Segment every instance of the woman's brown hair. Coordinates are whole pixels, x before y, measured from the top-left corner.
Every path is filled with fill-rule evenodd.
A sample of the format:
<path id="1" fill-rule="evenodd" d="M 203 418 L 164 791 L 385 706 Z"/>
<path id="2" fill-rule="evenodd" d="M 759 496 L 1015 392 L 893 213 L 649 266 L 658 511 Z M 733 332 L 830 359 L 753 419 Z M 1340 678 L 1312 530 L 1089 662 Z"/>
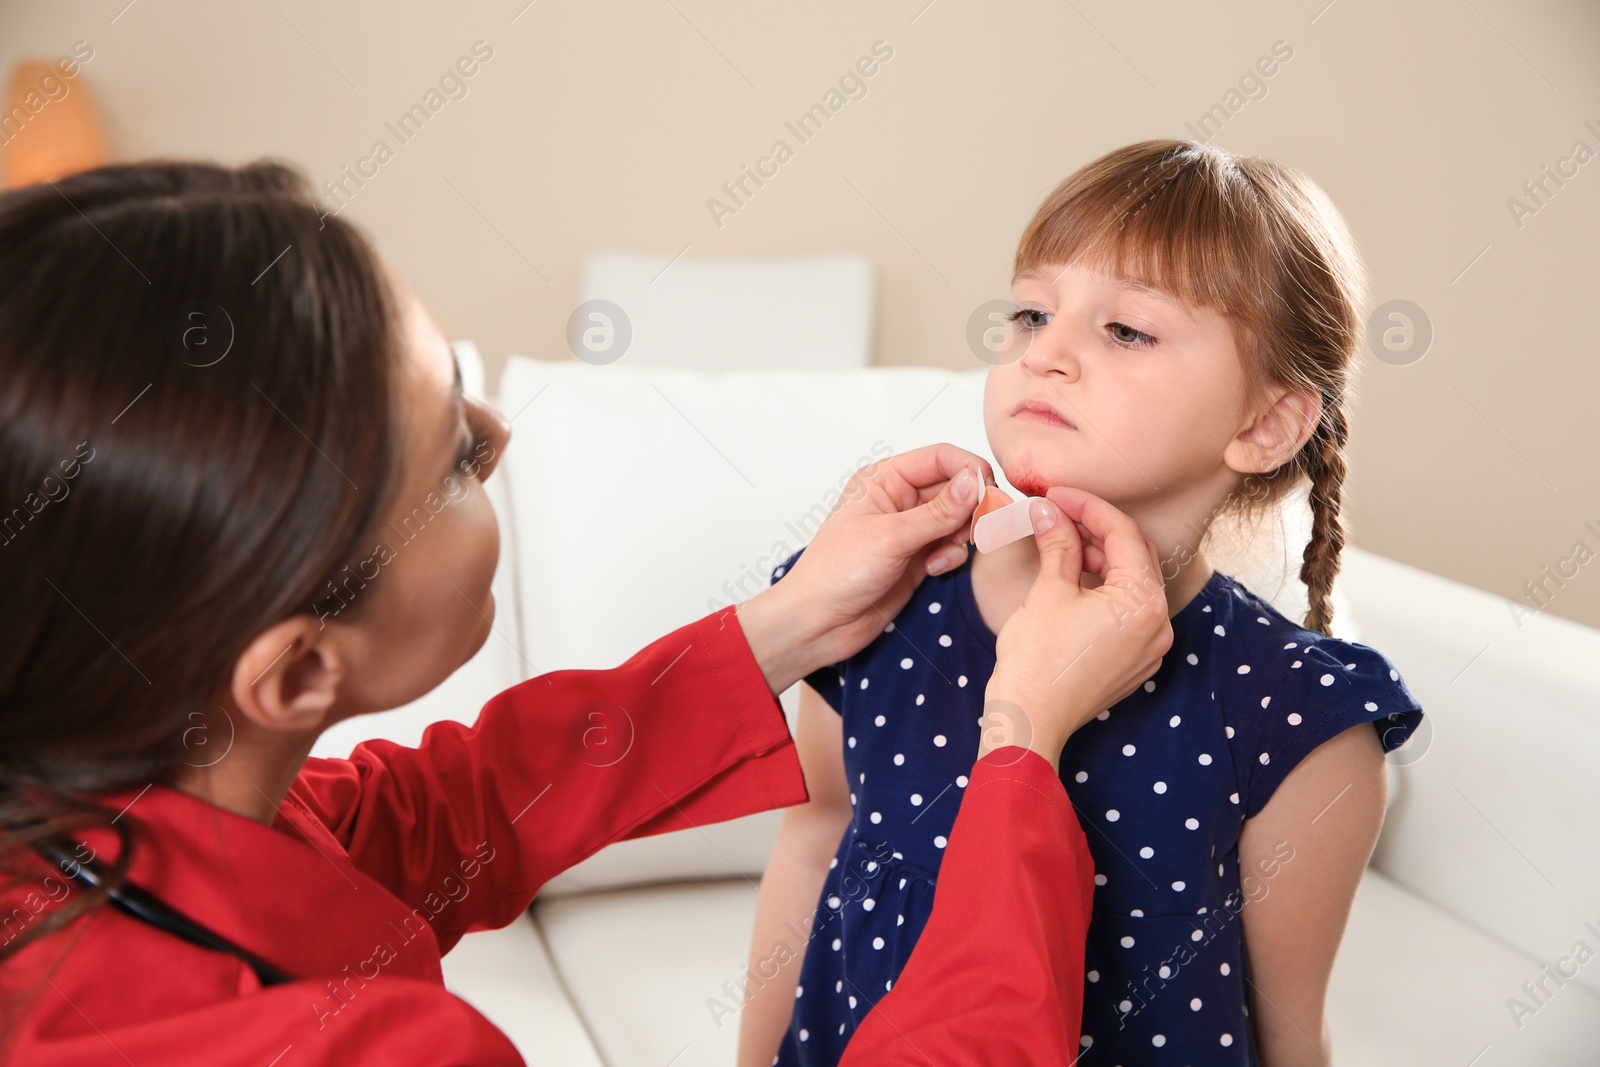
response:
<path id="1" fill-rule="evenodd" d="M 1119 148 L 1082 167 L 1054 188 L 1026 227 L 1015 256 L 1014 272 L 1077 261 L 1167 292 L 1191 304 L 1214 308 L 1229 318 L 1247 378 L 1247 402 L 1272 384 L 1321 397 L 1321 415 L 1306 444 L 1269 473 L 1250 476 L 1226 507 L 1249 512 L 1277 502 L 1304 479 L 1308 481 L 1313 531 L 1304 551 L 1300 575 L 1309 595 L 1308 629 L 1328 633 L 1332 616 L 1330 593 L 1346 537 L 1340 515 L 1346 466 L 1347 415 L 1366 293 L 1365 269 L 1343 220 L 1323 191 L 1301 172 L 1268 159 L 1236 156 L 1209 144 L 1154 139 Z"/>
<path id="2" fill-rule="evenodd" d="M 29 847 L 95 826 L 112 828 L 121 840 L 106 886 L 36 915 L 7 912 L 0 961 L 94 906 L 125 877 L 135 839 L 96 798 L 105 792 L 167 780 L 185 765 L 213 761 L 228 737 L 217 703 L 245 646 L 267 626 L 304 611 L 378 524 L 397 475 L 393 376 L 397 331 L 393 298 L 372 247 L 350 224 L 322 213 L 299 172 L 271 160 L 235 167 L 169 160 L 111 166 L 0 194 L 0 600 L 6 605 L 0 675 L 0 900 L 54 872 Z"/>

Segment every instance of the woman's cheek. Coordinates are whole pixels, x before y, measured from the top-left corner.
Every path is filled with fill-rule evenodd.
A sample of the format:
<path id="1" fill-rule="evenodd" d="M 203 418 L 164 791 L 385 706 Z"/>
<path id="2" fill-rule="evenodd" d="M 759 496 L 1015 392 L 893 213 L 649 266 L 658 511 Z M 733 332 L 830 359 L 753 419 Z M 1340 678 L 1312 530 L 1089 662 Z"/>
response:
<path id="1" fill-rule="evenodd" d="M 479 601 L 486 599 L 498 565 L 500 546 L 500 537 L 498 519 L 487 494 L 480 484 L 474 483 L 473 492 L 462 504 L 464 524 L 462 557 L 468 564 L 468 579 L 480 593 Z"/>

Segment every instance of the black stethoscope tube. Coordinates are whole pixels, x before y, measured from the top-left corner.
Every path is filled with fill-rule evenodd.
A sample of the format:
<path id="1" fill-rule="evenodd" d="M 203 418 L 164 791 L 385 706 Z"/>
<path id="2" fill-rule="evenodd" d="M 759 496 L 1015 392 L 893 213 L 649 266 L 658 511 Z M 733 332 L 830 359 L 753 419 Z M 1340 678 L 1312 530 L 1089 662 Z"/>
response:
<path id="1" fill-rule="evenodd" d="M 242 961 L 254 971 L 263 986 L 286 984 L 294 980 L 278 968 L 168 905 L 152 893 L 130 881 L 109 891 L 108 897 L 112 905 L 132 917 L 198 946 L 230 955 Z M 66 876 L 82 887 L 95 890 L 104 884 L 103 874 L 92 864 L 79 861 L 62 841 L 44 841 L 34 843 L 35 849 L 56 864 Z"/>

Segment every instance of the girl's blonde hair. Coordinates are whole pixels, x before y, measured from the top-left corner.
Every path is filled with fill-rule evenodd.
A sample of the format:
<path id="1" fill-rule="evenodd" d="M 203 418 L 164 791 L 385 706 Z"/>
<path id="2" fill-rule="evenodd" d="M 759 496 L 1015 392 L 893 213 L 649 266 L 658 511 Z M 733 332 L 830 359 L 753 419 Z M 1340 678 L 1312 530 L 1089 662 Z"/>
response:
<path id="1" fill-rule="evenodd" d="M 1321 416 L 1305 445 L 1268 473 L 1250 476 L 1224 507 L 1235 512 L 1266 508 L 1308 478 L 1313 529 L 1299 571 L 1310 598 L 1306 627 L 1327 634 L 1331 621 L 1330 594 L 1345 539 L 1340 513 L 1348 431 L 1346 404 L 1349 399 L 1366 295 L 1365 271 L 1345 223 L 1324 192 L 1303 173 L 1268 159 L 1237 156 L 1205 143 L 1151 139 L 1115 150 L 1078 169 L 1051 192 L 1023 231 L 1013 271 L 1075 262 L 1167 292 L 1187 303 L 1214 308 L 1228 318 L 1244 366 L 1247 402 L 1272 384 L 1321 396 Z"/>

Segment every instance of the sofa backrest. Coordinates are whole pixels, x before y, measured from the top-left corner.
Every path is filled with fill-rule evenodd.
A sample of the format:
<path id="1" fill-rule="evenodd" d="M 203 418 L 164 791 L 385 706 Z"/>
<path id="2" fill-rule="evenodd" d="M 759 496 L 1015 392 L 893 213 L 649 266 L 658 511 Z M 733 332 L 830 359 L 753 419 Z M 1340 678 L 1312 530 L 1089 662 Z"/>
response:
<path id="1" fill-rule="evenodd" d="M 1600 734 L 1600 632 L 1370 553 L 1349 549 L 1342 581 L 1358 607 L 1365 641 L 1394 660 L 1426 713 L 1427 730 L 1397 754 L 1399 781 L 1371 864 L 1417 893 L 1553 967 L 1566 956 L 1568 972 L 1577 941 L 1589 946 L 1578 962 L 1600 950 Z M 1577 981 L 1600 994 L 1600 969 L 1577 968 Z"/>

